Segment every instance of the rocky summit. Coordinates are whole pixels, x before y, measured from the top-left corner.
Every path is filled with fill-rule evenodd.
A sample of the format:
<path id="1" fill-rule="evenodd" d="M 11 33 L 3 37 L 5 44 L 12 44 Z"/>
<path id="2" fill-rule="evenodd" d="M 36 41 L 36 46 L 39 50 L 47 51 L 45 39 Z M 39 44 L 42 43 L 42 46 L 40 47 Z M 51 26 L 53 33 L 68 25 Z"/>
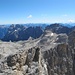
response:
<path id="1" fill-rule="evenodd" d="M 61 33 L 62 34 L 58 34 L 53 32 L 49 30 L 45 30 L 43 34 L 39 38 L 35 39 L 29 39 L 25 41 L 11 42 L 12 41 L 8 42 L 4 42 L 0 41 L 0 75 L 75 75 L 75 45 L 74 47 L 75 43 L 75 31 L 72 31 L 69 35 Z"/>

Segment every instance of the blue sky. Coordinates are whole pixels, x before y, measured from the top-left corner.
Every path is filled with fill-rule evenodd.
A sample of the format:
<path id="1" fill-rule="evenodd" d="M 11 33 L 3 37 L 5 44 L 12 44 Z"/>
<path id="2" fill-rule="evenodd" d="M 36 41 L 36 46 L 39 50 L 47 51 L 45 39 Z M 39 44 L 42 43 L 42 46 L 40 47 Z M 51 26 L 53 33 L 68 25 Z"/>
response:
<path id="1" fill-rule="evenodd" d="M 53 23 L 57 22 L 62 23 L 60 22 L 66 23 L 71 22 L 75 22 L 75 0 L 0 0 L 0 24 L 5 24 L 20 23 Z"/>

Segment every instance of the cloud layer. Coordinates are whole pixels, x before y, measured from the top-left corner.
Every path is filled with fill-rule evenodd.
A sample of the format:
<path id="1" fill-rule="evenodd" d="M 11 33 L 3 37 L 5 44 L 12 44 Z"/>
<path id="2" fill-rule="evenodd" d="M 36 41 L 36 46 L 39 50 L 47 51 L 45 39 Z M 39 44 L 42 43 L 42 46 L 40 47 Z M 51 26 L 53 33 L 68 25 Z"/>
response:
<path id="1" fill-rule="evenodd" d="M 70 22 L 75 22 L 73 19 L 69 19 L 71 20 L 67 20 Z"/>

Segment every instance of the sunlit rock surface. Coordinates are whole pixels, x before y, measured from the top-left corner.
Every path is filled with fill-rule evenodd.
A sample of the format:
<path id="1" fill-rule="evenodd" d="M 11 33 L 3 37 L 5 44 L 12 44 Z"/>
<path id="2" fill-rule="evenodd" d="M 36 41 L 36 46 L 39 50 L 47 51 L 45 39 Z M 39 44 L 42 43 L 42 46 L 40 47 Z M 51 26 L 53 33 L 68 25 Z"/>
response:
<path id="1" fill-rule="evenodd" d="M 46 30 L 42 36 L 40 38 L 36 39 L 32 39 L 25 41 L 13 42 L 9 41 L 11 42 L 0 42 L 0 75 L 75 75 L 74 73 L 75 69 L 75 64 L 74 66 L 75 60 L 75 56 L 74 51 L 75 53 L 74 48 L 75 50 L 74 45 L 74 43 L 71 43 L 72 41 L 71 35 L 72 33 L 68 36 L 65 34 L 57 34 L 50 31 Z"/>

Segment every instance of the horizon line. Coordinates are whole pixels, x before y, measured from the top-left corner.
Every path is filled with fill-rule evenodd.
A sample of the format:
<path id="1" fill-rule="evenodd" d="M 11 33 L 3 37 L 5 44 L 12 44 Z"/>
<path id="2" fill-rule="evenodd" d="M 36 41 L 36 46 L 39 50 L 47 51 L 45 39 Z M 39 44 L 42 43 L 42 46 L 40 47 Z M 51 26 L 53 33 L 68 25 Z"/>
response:
<path id="1" fill-rule="evenodd" d="M 1 25 L 7 25 L 18 24 L 56 24 L 54 23 L 61 24 L 68 24 L 75 23 L 75 22 L 63 22 L 65 23 L 61 22 L 56 22 L 48 23 L 44 23 L 40 22 L 42 23 L 38 22 L 40 23 L 8 23 L 0 24 Z"/>

